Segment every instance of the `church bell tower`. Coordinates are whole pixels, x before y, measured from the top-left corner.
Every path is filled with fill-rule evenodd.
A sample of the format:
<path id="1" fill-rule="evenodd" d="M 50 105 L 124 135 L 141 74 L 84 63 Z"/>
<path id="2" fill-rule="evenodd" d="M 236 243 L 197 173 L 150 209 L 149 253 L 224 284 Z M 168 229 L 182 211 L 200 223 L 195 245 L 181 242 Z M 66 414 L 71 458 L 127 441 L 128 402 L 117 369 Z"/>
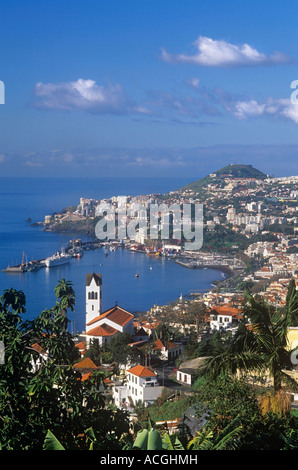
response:
<path id="1" fill-rule="evenodd" d="M 97 273 L 86 274 L 86 330 L 87 328 L 87 324 L 94 319 L 101 315 L 101 308 L 102 292 L 101 288 L 102 284 L 102 275 Z"/>

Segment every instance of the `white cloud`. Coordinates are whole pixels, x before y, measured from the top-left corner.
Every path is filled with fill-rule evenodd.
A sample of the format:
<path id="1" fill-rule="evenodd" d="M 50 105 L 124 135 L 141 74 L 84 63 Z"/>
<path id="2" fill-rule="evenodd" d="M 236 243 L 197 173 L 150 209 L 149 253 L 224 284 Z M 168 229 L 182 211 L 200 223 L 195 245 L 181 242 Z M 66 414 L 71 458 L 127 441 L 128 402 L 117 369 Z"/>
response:
<path id="1" fill-rule="evenodd" d="M 265 102 L 260 103 L 255 100 L 239 101 L 234 102 L 230 106 L 226 106 L 226 109 L 233 114 L 236 118 L 241 119 L 247 119 L 260 116 L 276 118 L 285 118 L 292 121 L 298 125 L 298 104 L 292 103 L 290 99 L 278 99 L 268 98 Z"/>
<path id="2" fill-rule="evenodd" d="M 245 119 L 251 117 L 256 117 L 261 115 L 264 114 L 266 106 L 265 104 L 260 104 L 255 100 L 251 100 L 249 101 L 240 101 L 235 103 L 232 110 L 234 116 L 240 119 Z"/>
<path id="3" fill-rule="evenodd" d="M 219 67 L 228 66 L 245 66 L 268 65 L 283 63 L 287 63 L 291 60 L 285 55 L 278 52 L 268 56 L 258 51 L 248 44 L 239 45 L 235 45 L 222 40 L 215 40 L 201 35 L 193 44 L 196 50 L 194 54 L 190 55 L 182 54 L 170 54 L 164 49 L 162 49 L 162 60 L 173 63 L 187 63 L 204 66 L 215 66 Z"/>
<path id="4" fill-rule="evenodd" d="M 278 103 L 280 108 L 280 112 L 281 116 L 283 116 L 293 121 L 298 124 L 298 104 L 296 104 L 291 102 L 293 101 L 285 99 L 280 99 Z"/>
<path id="5" fill-rule="evenodd" d="M 123 114 L 134 110 L 132 102 L 127 98 L 121 85 L 117 84 L 108 84 L 107 86 L 97 85 L 94 80 L 79 79 L 76 81 L 54 84 L 50 83 L 46 84 L 42 83 L 37 83 L 35 87 L 35 94 L 39 100 L 34 103 L 35 107 L 68 110 L 78 109 L 96 113 L 110 113 Z"/>

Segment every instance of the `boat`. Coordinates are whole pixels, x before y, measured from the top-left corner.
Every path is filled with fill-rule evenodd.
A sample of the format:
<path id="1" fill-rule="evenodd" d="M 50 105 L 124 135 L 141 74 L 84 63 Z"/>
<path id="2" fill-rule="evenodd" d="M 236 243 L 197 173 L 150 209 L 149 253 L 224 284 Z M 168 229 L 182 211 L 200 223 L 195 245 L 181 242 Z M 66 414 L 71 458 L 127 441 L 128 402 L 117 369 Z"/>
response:
<path id="1" fill-rule="evenodd" d="M 46 267 L 53 267 L 62 265 L 66 264 L 70 261 L 71 257 L 71 255 L 61 252 L 62 253 L 58 252 L 57 253 L 45 259 L 45 263 Z"/>
<path id="2" fill-rule="evenodd" d="M 139 276 L 138 272 L 137 274 L 136 272 L 135 277 L 138 278 Z"/>

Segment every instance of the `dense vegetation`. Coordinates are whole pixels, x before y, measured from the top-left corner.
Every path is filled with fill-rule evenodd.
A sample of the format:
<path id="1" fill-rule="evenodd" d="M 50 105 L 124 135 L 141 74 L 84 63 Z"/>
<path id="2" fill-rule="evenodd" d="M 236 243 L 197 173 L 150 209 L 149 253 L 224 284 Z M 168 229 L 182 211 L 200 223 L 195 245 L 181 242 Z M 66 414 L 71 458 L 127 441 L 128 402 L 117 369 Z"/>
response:
<path id="1" fill-rule="evenodd" d="M 67 329 L 69 321 L 66 314 L 68 309 L 72 310 L 74 306 L 74 293 L 69 282 L 61 281 L 56 288 L 57 302 L 53 308 L 42 312 L 33 322 L 23 321 L 25 310 L 25 297 L 23 293 L 12 289 L 5 291 L 0 300 L 0 338 L 5 348 L 5 361 L 0 366 L 0 443 L 3 450 L 41 450 L 49 428 L 70 449 L 79 447 L 84 450 L 86 443 L 85 429 L 92 427 L 103 449 L 120 449 L 119 439 L 122 434 L 128 431 L 128 417 L 124 411 L 106 408 L 102 395 L 97 391 L 105 376 L 99 372 L 95 373 L 89 381 L 82 382 L 81 374 L 72 368 L 73 362 L 78 361 L 78 355 L 72 338 Z M 34 347 L 37 343 L 48 354 L 45 359 Z M 36 367 L 40 360 L 41 367 Z"/>
<path id="2" fill-rule="evenodd" d="M 75 449 L 128 450 L 134 448 L 197 450 L 207 449 L 298 450 L 298 419 L 291 409 L 290 393 L 297 388 L 297 384 L 286 371 L 292 371 L 291 355 L 293 351 L 288 350 L 286 338 L 288 327 L 298 320 L 298 297 L 294 281 L 290 283 L 286 306 L 282 309 L 277 309 L 247 294 L 243 312 L 243 320 L 235 335 L 213 335 L 212 339 L 195 346 L 190 341 L 188 352 L 194 356 L 204 358 L 198 371 L 194 392 L 170 400 L 164 394 L 155 405 L 145 409 L 140 404 L 136 408 L 139 418 L 132 434 L 129 430 L 128 414 L 105 401 L 100 389 L 106 376 L 101 370 L 92 374 L 90 379 L 83 382 L 81 374 L 71 366 L 80 359 L 72 337 L 68 330 L 68 311 L 74 310 L 75 298 L 71 284 L 62 279 L 55 289 L 57 300 L 53 308 L 42 312 L 37 318 L 30 322 L 22 320 L 26 305 L 24 293 L 11 289 L 5 291 L 0 299 L 0 340 L 5 346 L 5 359 L 0 367 L 0 445 L 4 450 Z M 155 429 L 155 422 L 175 418 L 181 418 L 180 432 L 170 437 L 166 430 Z M 123 361 L 128 350 L 122 337 L 113 343 L 106 353 L 108 359 L 117 360 L 117 349 Z M 203 424 L 195 435 L 190 434 L 185 413 L 191 407 Z M 95 346 L 90 354 L 96 359 L 98 350 Z M 265 386 L 268 378 L 272 378 L 272 387 Z M 248 318 L 252 327 L 246 328 Z"/>

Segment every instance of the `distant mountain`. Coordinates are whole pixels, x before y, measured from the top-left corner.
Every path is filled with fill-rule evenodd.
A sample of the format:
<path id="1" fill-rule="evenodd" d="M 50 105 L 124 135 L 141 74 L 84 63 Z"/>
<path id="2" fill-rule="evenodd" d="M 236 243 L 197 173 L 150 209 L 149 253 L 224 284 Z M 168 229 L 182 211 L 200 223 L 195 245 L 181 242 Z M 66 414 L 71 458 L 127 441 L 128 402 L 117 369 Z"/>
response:
<path id="1" fill-rule="evenodd" d="M 252 165 L 236 164 L 231 164 L 224 167 L 219 170 L 181 188 L 179 190 L 188 190 L 199 191 L 202 187 L 211 182 L 216 182 L 216 180 L 221 180 L 226 177 L 234 179 L 245 178 L 264 179 L 268 176 L 259 170 L 255 169 Z"/>

